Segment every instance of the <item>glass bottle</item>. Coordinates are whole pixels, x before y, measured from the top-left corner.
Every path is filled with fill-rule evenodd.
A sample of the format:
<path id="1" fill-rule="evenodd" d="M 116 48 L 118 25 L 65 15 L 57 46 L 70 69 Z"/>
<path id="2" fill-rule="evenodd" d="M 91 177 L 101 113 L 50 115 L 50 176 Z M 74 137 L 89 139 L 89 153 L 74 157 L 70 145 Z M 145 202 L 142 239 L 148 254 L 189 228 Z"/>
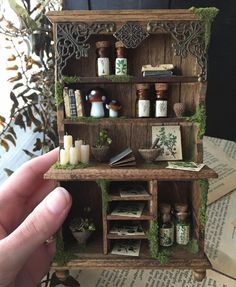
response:
<path id="1" fill-rule="evenodd" d="M 186 204 L 176 204 L 175 207 L 176 224 L 176 243 L 182 245 L 187 245 L 190 239 L 190 226 L 188 209 L 188 205 Z"/>
<path id="2" fill-rule="evenodd" d="M 115 61 L 115 74 L 118 75 L 127 75 L 127 63 L 126 52 L 124 44 L 120 41 L 119 41 L 115 43 L 117 57 Z"/>
<path id="3" fill-rule="evenodd" d="M 155 84 L 156 96 L 155 113 L 155 117 L 167 117 L 167 107 L 168 101 L 167 97 L 168 85 L 167 83 L 157 83 Z"/>
<path id="4" fill-rule="evenodd" d="M 150 85 L 149 84 L 141 83 L 140 84 L 136 84 L 136 97 L 137 95 L 136 102 L 136 117 L 150 117 L 150 94 L 149 96 L 150 90 Z"/>
<path id="5" fill-rule="evenodd" d="M 173 245 L 174 241 L 174 225 L 171 220 L 171 216 L 170 212 L 171 210 L 171 206 L 168 204 L 163 204 L 161 205 L 160 206 L 160 221 L 159 234 L 159 238 L 160 246 L 166 247 L 171 246 Z"/>
<path id="6" fill-rule="evenodd" d="M 110 42 L 108 41 L 98 41 L 97 43 L 96 41 L 97 55 L 98 55 L 97 60 L 97 75 L 100 76 L 106 76 L 110 74 L 110 67 L 109 52 Z"/>

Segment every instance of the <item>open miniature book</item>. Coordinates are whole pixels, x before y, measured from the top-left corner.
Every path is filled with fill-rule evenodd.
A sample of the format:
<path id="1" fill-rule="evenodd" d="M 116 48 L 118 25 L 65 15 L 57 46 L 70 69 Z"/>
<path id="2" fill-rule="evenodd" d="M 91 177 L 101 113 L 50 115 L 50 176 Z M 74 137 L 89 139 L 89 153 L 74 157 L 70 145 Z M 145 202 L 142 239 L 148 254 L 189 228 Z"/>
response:
<path id="1" fill-rule="evenodd" d="M 200 164 L 193 162 L 185 162 L 182 161 L 178 162 L 168 162 L 168 166 L 165 168 L 174 169 L 190 171 L 199 171 L 206 165 L 202 163 Z"/>
<path id="2" fill-rule="evenodd" d="M 136 165 L 136 161 L 134 156 L 133 153 L 132 149 L 130 148 L 131 147 L 127 148 L 115 156 L 110 159 L 109 165 L 112 167 L 119 167 L 128 166 L 132 166 Z"/>
<path id="3" fill-rule="evenodd" d="M 141 243 L 141 241 L 139 240 L 117 240 L 115 243 L 111 252 L 111 254 L 119 255 L 134 256 L 139 256 L 140 249 Z"/>
<path id="4" fill-rule="evenodd" d="M 122 216 L 131 217 L 135 217 L 139 218 L 142 214 L 144 207 L 145 204 L 144 203 L 136 202 L 122 202 L 118 204 L 111 213 L 111 215 Z"/>
<path id="5" fill-rule="evenodd" d="M 143 186 L 139 184 L 137 184 L 131 183 L 119 188 L 119 192 L 121 197 L 135 197 L 144 196 L 148 196 L 149 194 Z"/>

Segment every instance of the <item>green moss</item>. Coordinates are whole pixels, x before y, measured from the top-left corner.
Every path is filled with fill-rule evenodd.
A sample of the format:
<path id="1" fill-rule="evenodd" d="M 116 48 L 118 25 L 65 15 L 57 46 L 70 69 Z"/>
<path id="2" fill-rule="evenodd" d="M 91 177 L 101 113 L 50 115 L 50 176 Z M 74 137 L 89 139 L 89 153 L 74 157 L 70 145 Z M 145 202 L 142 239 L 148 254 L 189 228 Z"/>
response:
<path id="1" fill-rule="evenodd" d="M 171 249 L 163 249 L 159 251 L 156 259 L 162 264 L 165 264 L 169 262 L 170 260 L 171 253 Z"/>
<path id="2" fill-rule="evenodd" d="M 62 165 L 58 162 L 54 164 L 53 167 L 55 169 L 64 169 L 68 170 L 79 169 L 83 169 L 91 166 L 91 164 L 87 163 L 89 164 L 83 163 L 79 163 L 76 165 L 69 164 L 63 165 Z"/>
<path id="3" fill-rule="evenodd" d="M 107 75 L 109 76 L 104 76 L 104 78 L 105 78 L 112 81 L 113 82 L 129 82 L 132 77 L 133 76 L 127 75 L 119 75 L 121 76 L 117 75 Z"/>
<path id="4" fill-rule="evenodd" d="M 208 191 L 209 187 L 209 183 L 208 180 L 204 179 L 200 179 L 199 181 L 200 191 L 200 213 L 199 217 L 201 225 L 204 226 L 205 226 L 207 218 L 206 216 L 207 200 Z"/>
<path id="5" fill-rule="evenodd" d="M 206 111 L 204 106 L 203 105 L 199 105 L 196 109 L 196 111 L 194 115 L 190 117 L 187 117 L 186 119 L 194 123 L 196 123 L 199 129 L 198 134 L 198 138 L 201 139 L 202 139 L 205 133 L 206 125 Z"/>
<path id="6" fill-rule="evenodd" d="M 102 206 L 103 214 L 107 214 L 106 213 L 108 209 L 109 197 L 109 191 L 110 181 L 105 179 L 98 179 L 96 182 L 100 188 L 102 193 Z"/>
<path id="7" fill-rule="evenodd" d="M 63 240 L 59 234 L 57 234 L 56 237 L 56 252 L 54 258 L 54 262 L 57 263 L 58 266 L 64 266 L 70 261 L 77 258 L 78 257 L 71 252 L 64 249 L 64 244 Z"/>
<path id="8" fill-rule="evenodd" d="M 55 84 L 55 101 L 57 106 L 59 106 L 64 102 L 63 95 L 63 86 L 61 82 L 59 81 L 58 80 Z"/>
<path id="9" fill-rule="evenodd" d="M 76 76 L 63 76 L 62 79 L 63 82 L 67 84 L 71 84 L 75 83 L 80 82 L 80 77 Z"/>
<path id="10" fill-rule="evenodd" d="M 211 31 L 211 25 L 214 19 L 218 13 L 219 11 L 219 9 L 212 7 L 201 8 L 191 7 L 190 10 L 191 11 L 201 20 L 205 23 L 205 48 L 206 50 L 208 46 L 210 41 Z"/>
<path id="11" fill-rule="evenodd" d="M 149 243 L 149 247 L 150 253 L 152 258 L 157 259 L 158 259 L 158 228 L 158 224 L 156 220 L 151 220 L 149 224 L 148 239 Z"/>

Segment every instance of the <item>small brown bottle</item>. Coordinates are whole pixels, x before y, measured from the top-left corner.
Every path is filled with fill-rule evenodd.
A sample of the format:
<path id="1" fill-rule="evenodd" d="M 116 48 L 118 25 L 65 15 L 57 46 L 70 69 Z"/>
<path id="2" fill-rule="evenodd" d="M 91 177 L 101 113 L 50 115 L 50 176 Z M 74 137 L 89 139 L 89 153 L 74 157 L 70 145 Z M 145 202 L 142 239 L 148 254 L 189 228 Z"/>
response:
<path id="1" fill-rule="evenodd" d="M 96 42 L 97 54 L 98 55 L 97 60 L 97 74 L 99 77 L 102 76 L 106 76 L 110 74 L 110 67 L 109 52 L 110 42 L 108 41 L 98 41 L 100 42 Z"/>
<path id="2" fill-rule="evenodd" d="M 157 83 L 155 84 L 156 96 L 155 113 L 155 117 L 167 117 L 167 113 L 168 99 L 167 100 L 168 84 L 166 83 Z"/>
<path id="3" fill-rule="evenodd" d="M 136 102 L 136 117 L 150 117 L 150 85 L 145 83 L 139 83 L 141 84 L 136 84 L 136 97 L 137 95 Z"/>
<path id="4" fill-rule="evenodd" d="M 120 41 L 119 41 L 115 43 L 116 51 L 117 56 L 115 62 L 115 74 L 118 75 L 127 75 L 127 65 L 126 50 L 124 44 Z"/>

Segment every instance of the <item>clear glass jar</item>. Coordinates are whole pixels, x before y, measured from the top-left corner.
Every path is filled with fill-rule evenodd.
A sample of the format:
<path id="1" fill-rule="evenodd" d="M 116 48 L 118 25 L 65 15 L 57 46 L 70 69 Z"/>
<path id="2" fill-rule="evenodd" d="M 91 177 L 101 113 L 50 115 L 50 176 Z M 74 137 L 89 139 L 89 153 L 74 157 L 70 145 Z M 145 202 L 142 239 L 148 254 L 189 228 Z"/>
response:
<path id="1" fill-rule="evenodd" d="M 98 41 L 100 42 L 96 42 L 97 56 L 97 76 L 105 76 L 110 75 L 110 62 L 109 57 L 110 51 L 109 53 L 110 42 L 108 41 Z"/>
<path id="2" fill-rule="evenodd" d="M 176 234 L 176 243 L 182 245 L 187 245 L 190 239 L 190 226 L 188 209 L 188 205 L 186 204 L 176 204 L 175 207 L 176 224 L 175 228 Z"/>
<path id="3" fill-rule="evenodd" d="M 118 75 L 127 75 L 127 65 L 126 50 L 124 44 L 120 41 L 119 41 L 115 43 L 116 51 L 117 56 L 115 62 L 115 74 Z"/>
<path id="4" fill-rule="evenodd" d="M 167 83 L 157 83 L 155 84 L 156 96 L 155 113 L 155 117 L 167 117 L 168 101 L 167 97 L 168 85 Z"/>
<path id="5" fill-rule="evenodd" d="M 172 246 L 174 242 L 174 225 L 171 219 L 171 212 L 170 214 L 171 208 L 169 204 L 163 204 L 161 205 L 160 206 L 160 213 L 159 232 L 159 240 L 160 246 L 167 247 Z"/>
<path id="6" fill-rule="evenodd" d="M 137 95 L 136 102 L 136 117 L 150 117 L 150 86 L 151 85 L 142 83 L 140 84 L 136 84 L 136 97 Z"/>

